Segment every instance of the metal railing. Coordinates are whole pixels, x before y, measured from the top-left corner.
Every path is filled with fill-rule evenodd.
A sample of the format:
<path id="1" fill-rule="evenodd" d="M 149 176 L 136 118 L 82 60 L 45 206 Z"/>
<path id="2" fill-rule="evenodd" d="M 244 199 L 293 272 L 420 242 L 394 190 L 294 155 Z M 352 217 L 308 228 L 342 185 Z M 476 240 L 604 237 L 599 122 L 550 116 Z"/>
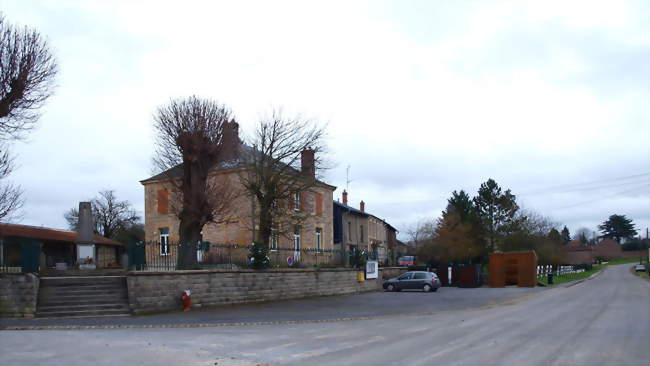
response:
<path id="1" fill-rule="evenodd" d="M 269 259 L 271 268 L 302 268 L 325 267 L 352 267 L 359 266 L 360 261 L 377 260 L 377 253 L 361 251 L 332 250 L 304 248 L 297 250 L 293 248 L 275 248 L 268 250 L 267 255 Z M 184 244 L 173 243 L 165 244 L 154 242 L 140 242 L 127 246 L 127 252 L 129 259 L 129 270 L 142 271 L 173 271 L 178 269 L 178 255 Z M 193 245 L 191 250 L 196 256 L 198 269 L 220 269 L 233 270 L 251 268 L 251 245 L 230 245 L 216 244 L 204 242 Z"/>

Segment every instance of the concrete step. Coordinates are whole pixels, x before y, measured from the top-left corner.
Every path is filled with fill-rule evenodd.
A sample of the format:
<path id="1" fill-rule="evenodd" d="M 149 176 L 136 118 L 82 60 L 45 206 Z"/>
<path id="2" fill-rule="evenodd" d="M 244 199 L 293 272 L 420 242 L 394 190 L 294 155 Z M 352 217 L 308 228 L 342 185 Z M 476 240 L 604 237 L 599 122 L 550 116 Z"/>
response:
<path id="1" fill-rule="evenodd" d="M 52 306 L 43 306 L 39 307 L 37 313 L 42 314 L 47 313 L 67 311 L 91 311 L 114 310 L 121 310 L 128 311 L 129 309 L 128 304 L 120 303 L 109 303 L 107 304 L 80 304 L 74 305 Z"/>
<path id="2" fill-rule="evenodd" d="M 78 317 L 120 315 L 130 315 L 126 280 L 125 277 L 69 277 L 43 278 L 40 285 L 36 313 L 36 317 Z"/>
<path id="3" fill-rule="evenodd" d="M 91 310 L 69 311 L 52 312 L 42 313 L 37 312 L 36 315 L 37 318 L 44 318 L 77 317 L 86 317 L 109 316 L 129 316 L 130 314 L 129 310 L 116 309 L 110 310 Z"/>
<path id="4" fill-rule="evenodd" d="M 128 298 L 125 294 L 121 296 L 103 296 L 95 298 L 95 297 L 87 298 L 89 297 L 67 297 L 47 298 L 43 298 L 38 300 L 38 306 L 41 307 L 53 306 L 78 305 L 104 304 L 111 303 L 115 303 L 128 304 Z"/>
<path id="5" fill-rule="evenodd" d="M 50 287 L 61 286 L 92 285 L 102 285 L 109 284 L 124 285 L 126 282 L 126 277 L 118 276 L 113 276 L 109 277 L 45 277 L 41 278 L 40 282 L 40 286 Z"/>

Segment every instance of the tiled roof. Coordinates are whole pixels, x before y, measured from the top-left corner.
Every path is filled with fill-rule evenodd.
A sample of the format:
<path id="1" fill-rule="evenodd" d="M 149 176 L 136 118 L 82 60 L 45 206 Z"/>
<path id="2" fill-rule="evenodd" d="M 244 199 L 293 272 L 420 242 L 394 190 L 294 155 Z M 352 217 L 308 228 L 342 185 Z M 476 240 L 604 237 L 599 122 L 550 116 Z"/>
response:
<path id="1" fill-rule="evenodd" d="M 43 240 L 69 242 L 74 243 L 77 238 L 77 233 L 72 231 L 63 230 L 16 224 L 10 224 L 2 223 L 0 226 L 0 237 L 17 237 L 37 239 Z M 96 234 L 95 235 L 95 243 L 104 245 L 123 246 L 123 244 Z"/>
<path id="2" fill-rule="evenodd" d="M 381 221 L 392 230 L 396 231 L 398 230 L 384 220 L 376 216 L 366 212 L 344 204 L 338 201 L 333 201 L 334 205 L 338 205 L 340 207 L 344 210 L 361 216 L 371 216 Z"/>
<path id="3" fill-rule="evenodd" d="M 172 178 L 180 177 L 183 172 L 181 163 L 165 171 L 146 179 L 140 181 L 141 184 L 145 184 L 151 182 L 161 180 L 166 180 Z M 210 169 L 210 172 L 216 172 L 245 167 L 244 160 L 238 157 L 228 161 L 221 162 Z M 239 156 L 244 155 L 256 154 L 256 151 L 251 147 L 242 143 L 240 143 L 237 155 Z M 292 174 L 297 175 L 303 174 L 299 171 L 292 167 L 289 167 Z M 316 183 L 333 188 L 335 187 L 317 179 Z"/>

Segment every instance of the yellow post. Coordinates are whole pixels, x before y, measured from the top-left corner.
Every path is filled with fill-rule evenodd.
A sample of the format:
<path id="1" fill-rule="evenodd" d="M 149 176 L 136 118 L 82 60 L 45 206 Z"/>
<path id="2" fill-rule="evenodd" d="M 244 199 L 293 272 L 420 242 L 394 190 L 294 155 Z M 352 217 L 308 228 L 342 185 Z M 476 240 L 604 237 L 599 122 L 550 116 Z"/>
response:
<path id="1" fill-rule="evenodd" d="M 364 280 L 364 273 L 360 271 L 358 272 L 357 273 L 357 281 L 359 282 L 363 282 Z"/>

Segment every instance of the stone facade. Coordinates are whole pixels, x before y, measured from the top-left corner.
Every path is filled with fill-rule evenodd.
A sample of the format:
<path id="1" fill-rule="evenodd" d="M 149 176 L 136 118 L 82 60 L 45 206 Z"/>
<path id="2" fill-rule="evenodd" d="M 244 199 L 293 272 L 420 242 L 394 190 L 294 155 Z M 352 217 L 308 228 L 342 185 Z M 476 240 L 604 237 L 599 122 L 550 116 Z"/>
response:
<path id="1" fill-rule="evenodd" d="M 243 270 L 237 271 L 208 271 L 144 272 L 132 272 L 127 276 L 130 307 L 133 314 L 138 314 L 177 310 L 181 307 L 180 297 L 182 291 L 189 289 L 192 293 L 192 307 L 196 308 L 232 304 L 292 299 L 315 296 L 337 295 L 361 292 L 375 291 L 381 288 L 381 279 L 357 282 L 357 271 L 342 269 L 279 269 L 264 271 Z"/>
<path id="2" fill-rule="evenodd" d="M 226 254 L 234 255 L 234 262 L 243 262 L 249 251 L 243 247 L 250 245 L 254 241 L 255 216 L 255 199 L 243 192 L 241 180 L 241 170 L 212 173 L 211 180 L 225 182 L 239 192 L 230 209 L 227 216 L 221 223 L 209 223 L 203 228 L 202 239 L 216 245 L 210 247 L 209 255 L 222 256 Z M 300 235 L 301 249 L 316 249 L 317 230 L 319 230 L 322 250 L 330 252 L 333 248 L 332 210 L 333 192 L 334 188 L 325 184 L 318 184 L 300 195 L 302 203 L 300 210 L 305 219 L 300 222 Z M 173 214 L 175 202 L 170 184 L 163 181 L 144 182 L 145 196 L 145 240 L 149 242 L 160 242 L 162 232 L 167 232 L 169 243 L 179 242 L 179 219 Z M 293 249 L 294 245 L 293 232 L 288 228 L 280 228 L 284 235 L 278 235 L 278 248 Z M 322 263 L 329 260 L 330 254 L 302 255 L 301 263 L 308 265 L 313 264 L 318 260 Z M 217 246 L 240 246 L 241 249 L 226 249 Z M 282 257 L 286 256 L 287 251 L 281 251 Z M 148 253 L 148 255 L 161 255 L 161 253 Z M 281 255 L 272 252 L 271 257 Z M 155 250 L 155 247 L 148 247 L 147 250 Z M 167 191 L 162 196 L 161 200 L 161 191 Z M 161 210 L 161 201 L 165 208 Z"/>
<path id="3" fill-rule="evenodd" d="M 37 302 L 39 285 L 39 278 L 33 274 L 0 274 L 0 317 L 34 317 Z"/>

